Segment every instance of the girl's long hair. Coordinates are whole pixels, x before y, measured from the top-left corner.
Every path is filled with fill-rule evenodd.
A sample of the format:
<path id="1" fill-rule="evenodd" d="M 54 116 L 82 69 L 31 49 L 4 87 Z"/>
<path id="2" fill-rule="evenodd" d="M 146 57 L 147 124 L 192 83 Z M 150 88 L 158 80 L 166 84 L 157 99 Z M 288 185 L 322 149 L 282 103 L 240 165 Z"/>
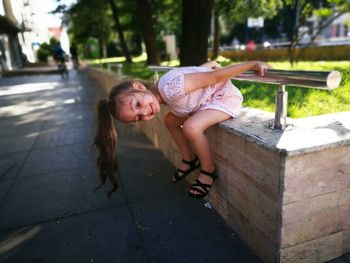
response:
<path id="1" fill-rule="evenodd" d="M 116 175 L 118 167 L 116 149 L 117 151 L 117 136 L 114 123 L 114 119 L 118 119 L 118 105 L 120 102 L 120 95 L 131 88 L 133 81 L 125 81 L 114 87 L 109 94 L 109 98 L 98 101 L 97 106 L 97 113 L 98 119 L 97 130 L 93 145 L 98 151 L 97 164 L 99 171 L 100 182 L 94 190 L 96 190 L 106 183 L 106 180 L 109 179 L 112 185 L 112 186 L 107 195 L 109 199 L 112 193 L 118 188 L 118 182 L 116 178 Z"/>

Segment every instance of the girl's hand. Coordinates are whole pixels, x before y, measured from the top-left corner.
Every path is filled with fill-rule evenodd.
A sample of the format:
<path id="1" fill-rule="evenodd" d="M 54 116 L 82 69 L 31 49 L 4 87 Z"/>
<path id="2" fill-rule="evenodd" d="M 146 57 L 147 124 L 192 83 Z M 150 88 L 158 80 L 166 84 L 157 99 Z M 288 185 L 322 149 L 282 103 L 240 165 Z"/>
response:
<path id="1" fill-rule="evenodd" d="M 271 66 L 265 63 L 261 62 L 256 62 L 253 67 L 252 70 L 257 71 L 260 76 L 264 76 L 266 71 L 266 70 L 271 68 Z"/>
<path id="2" fill-rule="evenodd" d="M 215 61 L 211 61 L 206 63 L 205 63 L 199 66 L 206 67 L 214 69 L 217 69 L 222 67 Z"/>
<path id="3" fill-rule="evenodd" d="M 221 65 L 216 62 L 217 61 L 212 61 L 211 69 L 212 68 L 213 69 L 217 69 L 221 68 Z"/>

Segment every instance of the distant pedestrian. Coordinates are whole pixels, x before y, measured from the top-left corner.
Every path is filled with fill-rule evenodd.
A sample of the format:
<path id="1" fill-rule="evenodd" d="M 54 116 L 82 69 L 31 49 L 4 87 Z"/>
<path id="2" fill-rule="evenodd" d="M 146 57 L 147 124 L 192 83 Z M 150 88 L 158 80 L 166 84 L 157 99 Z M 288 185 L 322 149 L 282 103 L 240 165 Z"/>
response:
<path id="1" fill-rule="evenodd" d="M 251 52 L 255 50 L 256 49 L 256 45 L 254 40 L 249 40 L 247 44 L 247 51 L 250 51 Z"/>
<path id="2" fill-rule="evenodd" d="M 78 50 L 75 44 L 73 44 L 70 46 L 70 50 L 71 60 L 72 60 L 74 69 L 78 69 L 80 64 L 79 61 L 78 54 Z"/>
<path id="3" fill-rule="evenodd" d="M 57 62 L 58 70 L 62 78 L 68 78 L 69 76 L 69 71 L 67 70 L 66 59 L 66 54 L 64 50 L 62 48 L 60 42 L 57 42 L 54 47 L 53 50 L 53 56 L 56 62 Z"/>
<path id="4" fill-rule="evenodd" d="M 252 69 L 262 75 L 269 66 L 261 62 L 249 62 L 232 65 L 222 68 L 214 61 L 198 67 L 186 67 L 173 69 L 160 78 L 156 84 L 149 84 L 136 80 L 124 82 L 114 87 L 111 91 L 108 98 L 98 102 L 98 129 L 94 144 L 100 152 L 97 161 L 100 172 L 101 183 L 97 188 L 104 184 L 107 179 L 111 180 L 113 187 L 109 192 L 109 196 L 117 187 L 117 181 L 114 174 L 117 169 L 116 156 L 116 135 L 113 122 L 113 118 L 123 122 L 135 122 L 152 120 L 160 111 L 160 104 L 166 104 L 170 110 L 165 117 L 165 124 L 178 147 L 183 158 L 182 162 L 171 180 L 175 183 L 183 179 L 191 172 L 200 167 L 201 169 L 198 178 L 192 185 L 188 194 L 193 197 L 201 198 L 207 195 L 217 176 L 216 169 L 207 139 L 203 132 L 208 128 L 222 121 L 232 118 L 236 118 L 239 114 L 243 98 L 238 89 L 231 83 L 230 78 Z"/>
<path id="5" fill-rule="evenodd" d="M 54 59 L 58 62 L 64 63 L 65 61 L 65 52 L 62 48 L 60 42 L 57 42 L 53 48 L 53 55 Z"/>

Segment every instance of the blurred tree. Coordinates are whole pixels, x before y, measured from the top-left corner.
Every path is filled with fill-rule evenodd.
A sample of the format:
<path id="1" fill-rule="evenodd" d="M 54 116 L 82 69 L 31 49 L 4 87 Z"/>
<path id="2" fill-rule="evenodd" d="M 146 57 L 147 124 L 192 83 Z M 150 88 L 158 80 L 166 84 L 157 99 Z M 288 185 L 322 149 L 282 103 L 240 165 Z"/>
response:
<path id="1" fill-rule="evenodd" d="M 153 15 L 151 6 L 149 2 L 149 0 L 138 0 L 138 14 L 140 21 L 142 32 L 143 37 L 146 48 L 147 58 L 147 64 L 158 65 L 160 64 L 160 58 L 157 46 L 156 36 L 154 28 L 154 20 L 152 16 Z"/>
<path id="2" fill-rule="evenodd" d="M 350 12 L 350 0 L 284 0 L 287 11 L 290 15 L 289 18 L 294 17 L 293 22 L 289 24 L 287 20 L 285 25 L 290 43 L 289 46 L 289 58 L 291 65 L 297 62 L 304 52 L 302 50 L 297 57 L 296 53 L 296 49 L 306 34 L 309 34 L 309 41 L 303 46 L 305 47 L 310 46 L 325 28 L 329 26 L 334 20 L 346 13 Z M 307 26 L 307 20 L 313 15 L 318 17 L 318 25 L 311 31 L 305 31 L 302 33 L 299 32 L 301 27 Z"/>
<path id="3" fill-rule="evenodd" d="M 232 28 L 239 23 L 246 22 L 249 17 L 258 18 L 256 17 L 270 18 L 274 17 L 277 13 L 277 11 L 281 9 L 283 5 L 282 0 L 214 0 L 214 32 L 212 59 L 214 59 L 217 57 L 218 53 L 220 37 L 220 33 L 219 16 L 222 16 L 227 25 L 228 25 Z"/>
<path id="4" fill-rule="evenodd" d="M 210 29 L 211 15 L 213 4 L 213 0 L 182 0 L 182 30 L 180 42 L 180 62 L 181 66 L 199 65 L 207 61 L 208 40 Z"/>
<path id="5" fill-rule="evenodd" d="M 97 38 L 101 41 L 100 31 L 103 27 L 107 27 L 108 33 L 105 37 L 105 43 L 107 40 L 108 50 L 115 54 L 117 50 L 113 51 L 117 43 L 123 53 L 128 60 L 128 53 L 141 54 L 141 44 L 142 40 L 141 35 L 145 44 L 148 58 L 148 63 L 155 64 L 159 64 L 159 49 L 164 48 L 163 39 L 164 34 L 172 33 L 179 34 L 180 16 L 180 4 L 175 0 L 121 0 L 117 1 L 113 0 L 99 0 L 99 5 L 94 4 L 96 0 L 79 0 L 68 10 L 71 17 L 72 25 L 70 32 L 71 38 L 76 42 L 85 42 L 87 38 L 91 36 Z M 117 31 L 112 30 L 113 23 Z M 114 38 L 116 33 L 118 42 Z M 59 11 L 65 8 L 60 6 Z"/>
<path id="6" fill-rule="evenodd" d="M 150 2 L 153 12 L 152 16 L 155 22 L 154 27 L 157 37 L 157 45 L 160 55 L 161 59 L 168 59 L 166 50 L 166 46 L 164 41 L 164 37 L 168 35 L 175 35 L 176 46 L 179 46 L 179 42 L 181 33 L 181 1 L 175 0 L 152 0 Z"/>
<path id="7" fill-rule="evenodd" d="M 100 45 L 102 57 L 107 57 L 107 45 L 111 32 L 112 24 L 113 20 L 112 20 L 107 1 L 103 0 L 78 0 L 68 11 L 72 22 L 72 26 L 69 32 L 74 35 L 74 40 L 79 43 L 85 43 L 90 37 L 94 37 L 98 39 Z M 92 13 L 91 10 L 95 10 Z"/>
<path id="8" fill-rule="evenodd" d="M 124 37 L 124 33 L 121 25 L 119 19 L 119 13 L 118 8 L 114 0 L 109 0 L 110 5 L 113 14 L 115 27 L 118 34 L 122 51 L 122 52 L 125 57 L 127 62 L 132 62 L 131 56 Z"/>

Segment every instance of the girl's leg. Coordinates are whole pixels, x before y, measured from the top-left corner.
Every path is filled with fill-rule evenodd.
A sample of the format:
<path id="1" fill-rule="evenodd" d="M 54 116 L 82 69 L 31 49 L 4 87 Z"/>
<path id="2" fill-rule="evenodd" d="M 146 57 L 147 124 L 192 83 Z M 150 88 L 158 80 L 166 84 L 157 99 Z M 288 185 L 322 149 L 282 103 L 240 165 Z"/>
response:
<path id="1" fill-rule="evenodd" d="M 208 109 L 209 110 L 205 110 L 199 111 L 185 121 L 183 125 L 183 133 L 193 146 L 200 160 L 201 169 L 212 173 L 215 169 L 215 167 L 210 148 L 209 144 L 204 132 L 207 128 L 227 119 L 231 118 L 231 116 L 221 111 Z M 213 179 L 200 173 L 198 179 L 200 182 L 211 185 L 213 183 Z M 195 190 L 191 190 L 191 193 L 197 194 Z"/>
<path id="2" fill-rule="evenodd" d="M 178 148 L 183 159 L 189 161 L 193 160 L 195 156 L 193 152 L 193 150 L 189 142 L 186 138 L 183 133 L 182 127 L 181 127 L 187 118 L 184 118 L 177 116 L 170 112 L 168 112 L 164 119 L 166 127 L 167 127 L 170 133 Z M 191 167 L 187 164 L 181 162 L 178 168 L 184 171 L 185 171 Z M 173 180 L 175 179 L 174 177 Z"/>

